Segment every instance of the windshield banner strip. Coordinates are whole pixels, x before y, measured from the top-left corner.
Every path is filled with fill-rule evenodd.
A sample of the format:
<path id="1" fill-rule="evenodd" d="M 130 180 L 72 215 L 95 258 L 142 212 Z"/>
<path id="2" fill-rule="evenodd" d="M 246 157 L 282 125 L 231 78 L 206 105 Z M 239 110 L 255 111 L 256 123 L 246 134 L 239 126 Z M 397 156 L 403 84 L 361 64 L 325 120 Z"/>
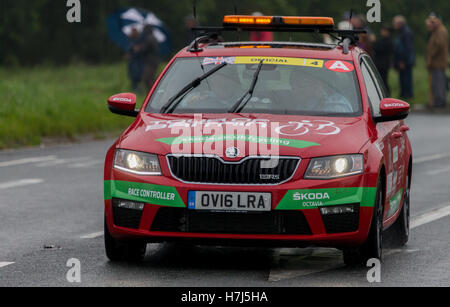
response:
<path id="1" fill-rule="evenodd" d="M 324 206 L 331 206 L 353 204 L 360 204 L 361 207 L 374 207 L 377 188 L 361 187 L 357 188 L 342 188 L 320 189 L 298 190 L 292 190 L 288 191 L 275 210 L 294 210 L 317 209 Z"/>
<path id="2" fill-rule="evenodd" d="M 105 200 L 110 200 L 113 198 L 117 198 L 134 201 L 163 206 L 181 208 L 185 208 L 186 206 L 175 188 L 166 186 L 148 184 L 124 181 L 106 180 L 104 183 L 104 196 Z"/>
<path id="3" fill-rule="evenodd" d="M 231 141 L 242 141 L 252 143 L 272 145 L 282 146 L 295 148 L 300 149 L 317 146 L 321 146 L 321 144 L 300 140 L 288 139 L 273 137 L 261 137 L 249 135 L 214 135 L 210 136 L 192 136 L 194 137 L 186 136 L 165 138 L 157 139 L 156 141 L 169 145 L 189 144 L 196 143 L 211 143 Z"/>
<path id="4" fill-rule="evenodd" d="M 305 67 L 324 68 L 324 60 L 301 58 L 275 57 L 246 56 L 239 56 L 237 57 L 216 57 L 212 58 L 210 57 L 204 58 L 202 64 L 205 65 L 219 65 L 223 63 L 232 64 L 259 64 L 263 60 L 265 64 L 299 66 Z"/>
<path id="5" fill-rule="evenodd" d="M 298 58 L 276 57 L 258 57 L 245 56 L 241 57 L 236 57 L 234 63 L 235 64 L 259 64 L 263 60 L 265 64 L 286 65 L 297 66 L 310 67 L 319 68 L 323 68 L 324 64 L 323 60 L 314 59 Z"/>

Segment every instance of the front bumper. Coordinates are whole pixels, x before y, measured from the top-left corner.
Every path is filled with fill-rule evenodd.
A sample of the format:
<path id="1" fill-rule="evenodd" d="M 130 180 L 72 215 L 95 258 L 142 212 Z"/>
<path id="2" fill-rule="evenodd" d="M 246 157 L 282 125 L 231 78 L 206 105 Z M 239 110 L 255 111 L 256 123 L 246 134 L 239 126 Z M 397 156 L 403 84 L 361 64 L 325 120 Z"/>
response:
<path id="1" fill-rule="evenodd" d="M 276 186 L 235 186 L 186 184 L 170 177 L 142 177 L 116 170 L 111 170 L 111 179 L 105 181 L 105 211 L 108 228 L 112 236 L 118 239 L 141 239 L 150 242 L 189 240 L 202 243 L 221 245 L 229 242 L 234 245 L 247 244 L 286 246 L 322 246 L 339 247 L 360 245 L 366 240 L 371 224 L 376 188 L 370 183 L 377 182 L 376 177 L 368 174 L 333 180 L 305 180 L 301 178 L 309 161 L 303 160 L 292 181 Z M 272 193 L 272 212 L 260 215 L 254 214 L 246 217 L 245 214 L 227 213 L 200 213 L 187 209 L 189 191 L 258 192 Z M 339 216 L 327 217 L 322 215 L 320 206 L 352 205 L 357 207 L 356 216 Z M 114 199 L 123 199 L 145 203 L 144 210 L 136 216 L 136 212 L 118 212 L 113 205 Z"/>

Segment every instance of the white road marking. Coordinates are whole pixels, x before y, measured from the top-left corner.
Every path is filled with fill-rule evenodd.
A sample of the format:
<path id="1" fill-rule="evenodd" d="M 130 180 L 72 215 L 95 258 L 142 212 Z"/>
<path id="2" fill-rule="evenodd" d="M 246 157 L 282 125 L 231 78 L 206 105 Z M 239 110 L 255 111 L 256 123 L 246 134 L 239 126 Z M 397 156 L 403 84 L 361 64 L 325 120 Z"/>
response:
<path id="1" fill-rule="evenodd" d="M 427 172 L 426 175 L 433 176 L 445 173 L 450 172 L 450 167 L 445 167 L 447 168 L 442 168 L 432 171 Z"/>
<path id="2" fill-rule="evenodd" d="M 436 155 L 425 156 L 427 157 L 422 157 L 415 159 L 414 160 L 414 164 L 418 164 L 432 161 L 439 160 L 445 158 L 450 158 L 450 154 L 434 154 Z"/>
<path id="3" fill-rule="evenodd" d="M 100 232 L 93 233 L 86 235 L 79 237 L 82 239 L 92 239 L 100 237 L 104 235 L 104 232 L 102 231 Z"/>
<path id="4" fill-rule="evenodd" d="M 9 265 L 11 265 L 15 263 L 13 262 L 0 262 L 0 268 L 5 267 Z"/>
<path id="5" fill-rule="evenodd" d="M 423 225 L 440 219 L 450 215 L 450 203 L 446 203 L 448 204 L 443 204 L 447 206 L 446 207 L 442 207 L 420 215 L 413 218 L 411 222 L 410 228 L 413 229 Z"/>
<path id="6" fill-rule="evenodd" d="M 403 249 L 399 248 L 401 249 L 388 249 L 384 250 L 383 248 L 383 254 L 384 256 L 388 256 L 399 253 L 410 253 L 419 252 L 419 250 L 417 249 Z"/>
<path id="7" fill-rule="evenodd" d="M 22 180 L 12 181 L 8 182 L 0 183 L 0 189 L 6 189 L 13 188 L 30 185 L 34 184 L 38 184 L 44 182 L 44 180 L 42 179 L 24 179 Z"/>
<path id="8" fill-rule="evenodd" d="M 66 159 L 58 159 L 41 163 L 37 164 L 36 167 L 48 167 L 55 166 L 63 164 L 66 164 L 66 166 L 70 166 L 72 164 L 76 163 L 85 162 L 93 159 L 90 157 L 80 157 L 82 158 Z"/>
<path id="9" fill-rule="evenodd" d="M 274 261 L 269 276 L 268 280 L 274 282 L 299 277 L 305 276 L 344 267 L 342 256 L 342 252 L 338 250 L 321 248 L 319 249 L 308 249 L 304 250 L 298 249 L 281 249 L 276 252 L 274 256 Z M 450 215 L 450 203 L 440 205 L 442 207 L 412 218 L 410 228 L 413 229 L 423 225 L 440 219 Z M 416 249 L 385 249 L 384 256 L 390 256 L 399 253 L 409 253 L 420 252 Z"/>
<path id="10" fill-rule="evenodd" d="M 325 248 L 310 248 L 306 249 L 279 249 L 274 256 L 274 262 L 273 267 L 270 272 L 268 280 L 274 282 L 292 278 L 304 276 L 322 272 L 343 267 L 342 253 L 338 250 Z"/>
<path id="11" fill-rule="evenodd" d="M 64 164 L 68 162 L 67 160 L 63 159 L 56 159 L 58 160 L 54 160 L 41 163 L 37 164 L 36 167 L 41 167 L 39 168 L 54 166 Z"/>
<path id="12" fill-rule="evenodd" d="M 35 163 L 45 162 L 57 159 L 57 157 L 53 155 L 49 156 L 39 157 L 34 157 L 21 159 L 8 161 L 0 162 L 0 167 L 5 167 L 21 165 Z"/>
<path id="13" fill-rule="evenodd" d="M 102 160 L 92 160 L 92 161 L 77 163 L 68 166 L 71 168 L 85 168 L 94 166 L 98 164 L 103 164 L 104 161 Z"/>

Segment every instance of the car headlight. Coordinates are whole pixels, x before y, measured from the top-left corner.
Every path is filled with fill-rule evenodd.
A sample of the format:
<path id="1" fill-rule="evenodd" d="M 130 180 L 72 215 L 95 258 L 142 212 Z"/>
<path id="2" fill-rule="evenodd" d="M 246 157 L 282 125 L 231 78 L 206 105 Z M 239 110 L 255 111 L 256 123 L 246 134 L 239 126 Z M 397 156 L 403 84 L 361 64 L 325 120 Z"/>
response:
<path id="1" fill-rule="evenodd" d="M 327 157 L 315 158 L 311 160 L 308 168 L 304 177 L 306 179 L 332 179 L 354 175 L 363 173 L 363 155 L 351 155 L 339 156 Z"/>
<path id="2" fill-rule="evenodd" d="M 116 151 L 114 162 L 114 168 L 124 171 L 139 175 L 150 176 L 161 176 L 161 171 L 159 161 L 157 155 L 150 154 L 120 149 Z"/>

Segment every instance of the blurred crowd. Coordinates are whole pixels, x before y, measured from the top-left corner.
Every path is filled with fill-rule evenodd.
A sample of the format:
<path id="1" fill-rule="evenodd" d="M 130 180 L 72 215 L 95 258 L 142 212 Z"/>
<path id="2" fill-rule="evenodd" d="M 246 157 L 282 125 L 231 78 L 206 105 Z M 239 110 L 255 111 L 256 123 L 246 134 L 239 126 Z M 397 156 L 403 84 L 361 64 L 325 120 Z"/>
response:
<path id="1" fill-rule="evenodd" d="M 416 63 L 415 39 L 414 34 L 405 17 L 400 15 L 394 17 L 391 23 L 383 24 L 378 35 L 370 29 L 363 15 L 354 15 L 347 11 L 337 26 L 339 30 L 364 30 L 368 33 L 360 36 L 358 45 L 371 55 L 378 70 L 389 92 L 389 72 L 393 69 L 397 72 L 400 91 L 398 94 L 401 99 L 407 100 L 414 97 L 413 69 Z M 429 101 L 429 108 L 444 108 L 447 104 L 448 79 L 446 73 L 448 66 L 448 32 L 439 16 L 433 13 L 426 20 L 424 25 L 429 32 L 426 54 L 426 64 L 429 74 L 429 86 L 430 90 Z M 129 65 L 129 74 L 133 90 L 137 90 L 142 81 L 148 90 L 152 87 L 159 63 L 158 43 L 154 36 L 152 26 L 147 25 L 140 34 L 135 28 L 129 36 L 130 44 L 128 51 Z M 191 28 L 198 26 L 195 16 L 187 16 L 184 21 L 186 29 L 185 42 L 187 46 L 194 38 Z M 269 32 L 254 32 L 250 34 L 250 41 L 273 41 L 273 34 Z M 325 43 L 334 43 L 333 38 L 325 36 Z M 262 16 L 261 12 L 254 12 L 253 16 Z"/>
<path id="2" fill-rule="evenodd" d="M 398 79 L 400 90 L 399 96 L 405 100 L 413 98 L 414 94 L 413 69 L 416 63 L 415 42 L 415 37 L 404 16 L 399 15 L 394 17 L 391 24 L 383 24 L 377 37 L 368 26 L 363 15 L 352 16 L 348 12 L 343 15 L 343 20 L 338 24 L 338 28 L 342 30 L 365 30 L 368 34 L 361 35 L 358 44 L 364 50 L 371 55 L 378 70 L 387 87 L 388 91 L 390 91 L 388 79 L 390 70 L 393 69 L 398 72 Z M 425 25 L 428 31 L 426 58 L 426 64 L 429 75 L 429 86 L 430 90 L 429 107 L 434 108 L 445 108 L 447 104 L 448 79 L 446 73 L 448 66 L 448 32 L 441 19 L 434 12 L 425 20 Z M 331 38 L 326 36 L 325 41 L 331 44 Z"/>

